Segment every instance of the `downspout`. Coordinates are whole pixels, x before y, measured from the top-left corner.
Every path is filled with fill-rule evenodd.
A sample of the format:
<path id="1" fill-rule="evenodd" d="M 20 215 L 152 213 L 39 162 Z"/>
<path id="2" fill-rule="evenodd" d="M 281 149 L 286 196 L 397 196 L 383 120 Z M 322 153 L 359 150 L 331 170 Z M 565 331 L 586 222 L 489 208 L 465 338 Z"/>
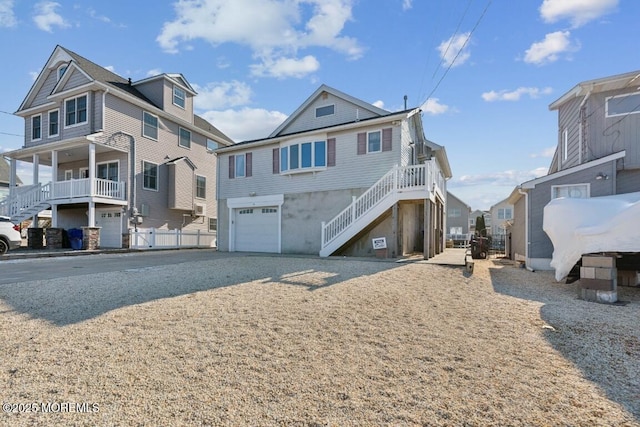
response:
<path id="1" fill-rule="evenodd" d="M 525 268 L 531 272 L 535 271 L 528 265 L 529 257 L 529 210 L 528 193 L 522 190 L 521 185 L 518 189 L 518 192 L 525 197 Z"/>

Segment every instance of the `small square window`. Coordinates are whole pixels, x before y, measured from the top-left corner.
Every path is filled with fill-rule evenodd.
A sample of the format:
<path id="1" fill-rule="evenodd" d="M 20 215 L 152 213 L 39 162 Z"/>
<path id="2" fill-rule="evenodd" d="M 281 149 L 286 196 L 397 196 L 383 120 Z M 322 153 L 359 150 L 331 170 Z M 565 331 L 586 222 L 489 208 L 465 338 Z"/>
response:
<path id="1" fill-rule="evenodd" d="M 217 218 L 209 218 L 209 222 L 208 229 L 209 232 L 217 232 Z"/>
<path id="2" fill-rule="evenodd" d="M 207 150 L 211 151 L 215 150 L 220 147 L 219 146 L 216 142 L 208 138 L 206 143 L 207 145 Z"/>

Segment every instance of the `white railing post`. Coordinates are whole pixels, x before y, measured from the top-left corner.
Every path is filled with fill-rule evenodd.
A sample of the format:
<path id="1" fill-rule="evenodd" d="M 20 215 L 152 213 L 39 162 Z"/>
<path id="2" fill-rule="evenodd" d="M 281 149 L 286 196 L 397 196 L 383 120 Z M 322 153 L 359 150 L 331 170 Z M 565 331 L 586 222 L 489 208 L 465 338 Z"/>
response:
<path id="1" fill-rule="evenodd" d="M 181 230 L 177 229 L 175 230 L 176 244 L 176 248 L 181 248 Z"/>
<path id="2" fill-rule="evenodd" d="M 321 224 L 322 235 L 321 236 L 321 247 L 325 247 L 324 246 L 326 242 L 326 230 L 325 232 L 326 226 L 326 222 L 322 221 Z"/>
<path id="3" fill-rule="evenodd" d="M 198 229 L 197 232 L 196 246 L 199 247 L 200 247 L 200 229 Z"/>

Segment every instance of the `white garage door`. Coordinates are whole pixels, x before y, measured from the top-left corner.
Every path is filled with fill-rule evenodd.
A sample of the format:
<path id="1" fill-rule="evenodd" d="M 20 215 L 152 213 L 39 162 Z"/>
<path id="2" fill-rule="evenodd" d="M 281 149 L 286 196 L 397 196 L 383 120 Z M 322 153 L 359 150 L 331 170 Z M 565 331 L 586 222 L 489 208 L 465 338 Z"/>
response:
<path id="1" fill-rule="evenodd" d="M 279 217 L 278 206 L 270 207 L 246 208 L 235 209 L 235 251 L 258 252 L 271 252 L 275 253 L 279 252 L 279 242 L 278 219 Z"/>
<path id="2" fill-rule="evenodd" d="M 109 211 L 100 210 L 96 210 L 96 226 L 101 227 L 100 234 L 100 248 L 122 248 L 122 222 L 121 211 L 119 208 L 117 211 L 113 210 Z"/>

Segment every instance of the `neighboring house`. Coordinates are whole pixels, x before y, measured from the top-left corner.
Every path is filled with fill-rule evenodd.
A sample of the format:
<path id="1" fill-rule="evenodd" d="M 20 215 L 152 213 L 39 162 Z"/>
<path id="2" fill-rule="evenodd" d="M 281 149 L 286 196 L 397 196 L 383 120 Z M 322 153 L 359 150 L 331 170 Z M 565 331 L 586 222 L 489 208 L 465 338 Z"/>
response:
<path id="1" fill-rule="evenodd" d="M 287 119 L 268 138 L 240 143 L 217 150 L 218 160 L 218 249 L 226 251 L 254 251 L 282 253 L 369 255 L 374 253 L 372 239 L 385 237 L 389 257 L 412 252 L 423 252 L 426 258 L 443 251 L 446 201 L 446 180 L 452 176 L 444 148 L 425 139 L 419 109 L 391 112 L 379 108 L 323 84 Z"/>
<path id="2" fill-rule="evenodd" d="M 480 233 L 482 231 L 480 230 L 476 230 L 476 221 L 478 217 L 482 216 L 485 221 L 485 229 L 487 229 L 486 218 L 488 214 L 489 213 L 481 210 L 475 210 L 470 213 L 469 218 L 469 232 L 472 234 Z"/>
<path id="3" fill-rule="evenodd" d="M 455 242 L 462 242 L 463 245 L 470 239 L 469 231 L 471 208 L 470 206 L 450 192 L 448 190 L 447 195 L 447 217 L 446 221 L 447 229 L 447 240 L 451 240 Z"/>
<path id="4" fill-rule="evenodd" d="M 4 153 L 12 162 L 23 161 L 33 164 L 34 186 L 22 186 L 0 205 L 0 214 L 8 213 L 17 223 L 50 207 L 53 228 L 100 227 L 100 247 L 122 247 L 124 234 L 134 227 L 207 231 L 215 227 L 217 210 L 215 197 L 216 173 L 215 148 L 232 144 L 231 140 L 205 120 L 193 114 L 193 101 L 196 93 L 182 74 L 164 74 L 134 82 L 120 76 L 58 45 L 51 55 L 15 115 L 25 118 L 25 143 L 22 149 Z M 39 170 L 42 165 L 51 166 L 52 182 L 44 183 L 39 181 Z"/>
<path id="5" fill-rule="evenodd" d="M 4 199 L 9 195 L 10 191 L 11 183 L 10 185 L 11 170 L 10 165 L 4 158 L 0 156 L 0 202 Z M 17 176 L 14 185 L 22 185 L 22 181 Z"/>
<path id="6" fill-rule="evenodd" d="M 506 235 L 506 231 L 513 218 L 513 205 L 509 203 L 507 198 L 491 206 L 490 211 L 491 222 L 486 224 L 487 228 L 489 228 L 491 236 L 496 237 Z"/>
<path id="7" fill-rule="evenodd" d="M 550 263 L 554 247 L 543 229 L 543 209 L 551 199 L 559 197 L 595 197 L 640 191 L 640 144 L 638 137 L 640 130 L 640 96 L 638 79 L 640 71 L 581 82 L 550 105 L 550 110 L 558 112 L 558 139 L 555 153 L 547 175 L 524 183 L 514 189 L 508 200 L 514 207 L 514 222 L 511 229 L 514 258 L 525 262 L 528 267 L 534 269 L 550 269 Z"/>

